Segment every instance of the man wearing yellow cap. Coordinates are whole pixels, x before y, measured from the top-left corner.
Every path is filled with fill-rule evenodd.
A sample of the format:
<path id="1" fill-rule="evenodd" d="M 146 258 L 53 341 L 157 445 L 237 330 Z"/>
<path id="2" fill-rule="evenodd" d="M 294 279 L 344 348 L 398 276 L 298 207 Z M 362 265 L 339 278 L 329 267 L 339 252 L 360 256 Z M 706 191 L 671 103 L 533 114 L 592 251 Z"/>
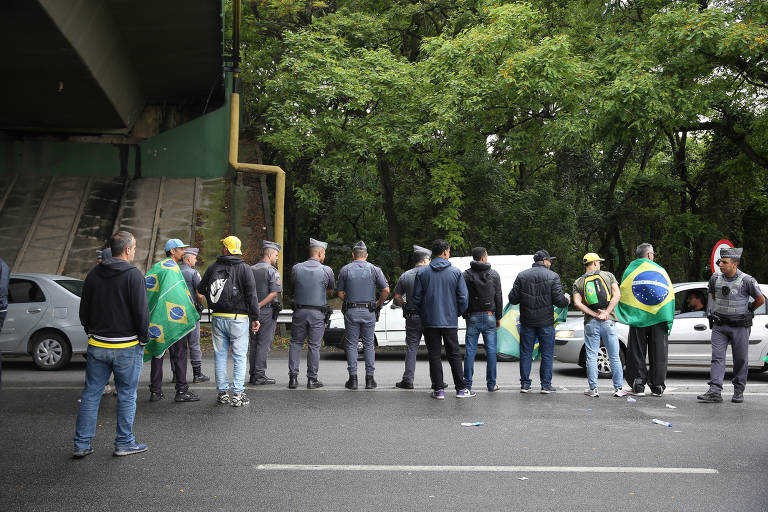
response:
<path id="1" fill-rule="evenodd" d="M 212 311 L 212 334 L 215 357 L 215 379 L 218 392 L 217 402 L 221 404 L 231 403 L 235 408 L 250 403 L 244 391 L 249 335 L 249 331 L 257 332 L 260 326 L 258 297 L 252 271 L 242 258 L 241 241 L 236 236 L 228 236 L 220 241 L 223 245 L 222 254 L 206 271 L 198 287 L 198 292 L 205 296 L 209 307 Z M 228 353 L 230 346 L 234 365 L 232 382 L 228 379 L 227 368 Z M 233 393 L 231 399 L 228 392 L 231 386 Z"/>
<path id="2" fill-rule="evenodd" d="M 627 392 L 623 390 L 623 370 L 619 352 L 619 344 L 616 327 L 617 318 L 614 310 L 620 299 L 620 288 L 615 276 L 609 272 L 601 270 L 602 257 L 595 253 L 588 253 L 582 258 L 586 273 L 575 281 L 573 287 L 573 304 L 584 313 L 584 329 L 587 375 L 590 388 L 584 391 L 585 395 L 595 398 L 599 397 L 598 385 L 597 356 L 602 339 L 609 356 L 614 390 L 613 396 L 618 397 L 626 396 Z"/>

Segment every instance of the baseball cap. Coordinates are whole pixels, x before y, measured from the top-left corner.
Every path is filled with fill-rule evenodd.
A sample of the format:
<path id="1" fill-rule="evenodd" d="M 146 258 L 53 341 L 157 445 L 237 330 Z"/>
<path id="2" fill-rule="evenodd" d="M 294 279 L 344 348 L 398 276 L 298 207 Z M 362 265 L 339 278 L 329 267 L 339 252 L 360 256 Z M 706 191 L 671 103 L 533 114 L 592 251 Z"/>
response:
<path id="1" fill-rule="evenodd" d="M 165 244 L 164 250 L 167 252 L 175 248 L 182 248 L 189 247 L 189 245 L 185 244 L 179 239 L 173 238 L 175 239 L 169 239 Z"/>
<path id="2" fill-rule="evenodd" d="M 533 258 L 534 262 L 537 262 L 547 260 L 556 260 L 557 258 L 552 256 L 551 257 L 547 250 L 540 250 L 535 253 Z"/>
<path id="3" fill-rule="evenodd" d="M 230 253 L 231 254 L 242 255 L 241 246 L 241 242 L 239 238 L 235 236 L 231 235 L 221 240 L 220 240 Z"/>
<path id="4" fill-rule="evenodd" d="M 599 257 L 600 256 L 596 253 L 588 253 L 584 255 L 583 259 L 583 263 L 585 264 L 590 263 L 596 261 L 605 261 L 604 259 Z"/>

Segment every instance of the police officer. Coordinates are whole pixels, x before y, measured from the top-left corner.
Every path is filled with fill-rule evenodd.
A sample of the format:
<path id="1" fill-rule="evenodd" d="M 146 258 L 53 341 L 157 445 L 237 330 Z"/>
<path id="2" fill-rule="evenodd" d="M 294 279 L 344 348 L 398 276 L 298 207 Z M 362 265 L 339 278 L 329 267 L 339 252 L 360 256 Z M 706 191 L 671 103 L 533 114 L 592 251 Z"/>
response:
<path id="1" fill-rule="evenodd" d="M 266 376 L 267 358 L 272 345 L 277 323 L 277 318 L 281 308 L 281 304 L 278 300 L 278 293 L 282 293 L 282 285 L 279 271 L 273 266 L 277 263 L 281 246 L 274 242 L 262 240 L 263 256 L 261 261 L 251 267 L 255 279 L 257 294 L 261 299 L 259 303 L 261 327 L 257 333 L 251 334 L 249 355 L 250 377 L 249 383 L 253 385 L 266 385 L 275 384 L 275 379 Z"/>
<path id="2" fill-rule="evenodd" d="M 294 285 L 294 300 L 289 353 L 289 389 L 295 389 L 298 385 L 299 359 L 305 337 L 308 345 L 307 362 L 307 388 L 312 389 L 324 386 L 317 378 L 320 345 L 325 330 L 326 314 L 330 313 L 326 298 L 327 291 L 333 291 L 335 282 L 333 270 L 328 266 L 323 265 L 327 243 L 310 238 L 309 259 L 292 267 L 291 274 Z"/>
<path id="3" fill-rule="evenodd" d="M 402 307 L 405 320 L 406 334 L 405 341 L 406 345 L 405 368 L 402 379 L 394 385 L 398 388 L 410 390 L 414 388 L 413 384 L 417 354 L 423 331 L 421 320 L 418 310 L 414 305 L 408 303 L 409 297 L 412 297 L 416 275 L 422 269 L 429 264 L 432 253 L 430 250 L 413 244 L 413 251 L 415 262 L 414 267 L 401 275 L 394 288 L 394 301 Z"/>
<path id="4" fill-rule="evenodd" d="M 198 313 L 202 313 L 203 296 L 197 292 L 197 288 L 201 281 L 201 277 L 198 271 L 194 268 L 197 262 L 197 258 L 199 254 L 199 248 L 186 247 L 179 267 L 189 289 L 192 300 Z M 200 324 L 199 319 L 193 330 L 187 335 L 186 340 L 188 344 L 191 364 L 193 371 L 193 383 L 209 382 L 210 378 L 202 373 L 202 352 L 200 348 Z"/>
<path id="5" fill-rule="evenodd" d="M 733 360 L 733 380 L 734 390 L 731 402 L 743 403 L 743 394 L 747 380 L 749 335 L 755 310 L 764 304 L 764 298 L 756 280 L 751 276 L 742 272 L 738 268 L 743 248 L 727 248 L 720 251 L 721 258 L 717 262 L 720 272 L 712 275 L 709 281 L 708 289 L 712 297 L 710 315 L 712 330 L 711 338 L 712 354 L 709 388 L 707 392 L 696 397 L 702 402 L 722 402 L 722 387 L 725 370 L 725 360 L 727 345 L 731 343 Z M 748 302 L 751 296 L 755 302 Z"/>
<path id="6" fill-rule="evenodd" d="M 345 323 L 345 334 L 347 341 L 347 358 L 349 378 L 344 387 L 350 389 L 358 389 L 357 370 L 357 351 L 358 339 L 362 340 L 365 358 L 366 380 L 365 389 L 373 389 L 377 387 L 374 377 L 374 366 L 375 360 L 374 337 L 375 325 L 381 305 L 388 296 L 390 289 L 385 277 L 379 267 L 367 262 L 368 254 L 366 244 L 360 240 L 353 248 L 352 253 L 354 260 L 340 269 L 337 290 L 338 296 L 344 301 L 343 308 Z M 382 290 L 377 302 L 375 296 L 376 288 Z"/>

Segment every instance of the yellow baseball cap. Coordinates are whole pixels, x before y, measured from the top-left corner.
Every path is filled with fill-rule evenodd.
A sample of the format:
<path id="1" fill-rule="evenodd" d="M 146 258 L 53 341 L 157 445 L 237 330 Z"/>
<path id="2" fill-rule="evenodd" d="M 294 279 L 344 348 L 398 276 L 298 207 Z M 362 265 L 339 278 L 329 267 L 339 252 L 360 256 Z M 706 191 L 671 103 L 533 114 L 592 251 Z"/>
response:
<path id="1" fill-rule="evenodd" d="M 221 240 L 220 240 L 230 253 L 231 254 L 240 255 L 242 254 L 241 247 L 241 242 L 239 238 L 231 235 Z"/>
<path id="2" fill-rule="evenodd" d="M 605 261 L 604 259 L 599 257 L 600 256 L 596 253 L 588 253 L 584 255 L 583 260 L 583 264 L 587 264 L 596 261 Z"/>

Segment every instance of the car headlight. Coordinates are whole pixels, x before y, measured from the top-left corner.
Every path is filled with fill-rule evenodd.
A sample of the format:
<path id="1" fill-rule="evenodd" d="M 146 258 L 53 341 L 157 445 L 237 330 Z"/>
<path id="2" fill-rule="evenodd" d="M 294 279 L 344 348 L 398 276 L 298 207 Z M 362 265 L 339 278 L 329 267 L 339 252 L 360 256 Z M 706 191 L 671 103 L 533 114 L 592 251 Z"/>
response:
<path id="1" fill-rule="evenodd" d="M 556 332 L 556 337 L 559 338 L 570 338 L 574 337 L 575 330 L 559 330 L 557 331 Z"/>

